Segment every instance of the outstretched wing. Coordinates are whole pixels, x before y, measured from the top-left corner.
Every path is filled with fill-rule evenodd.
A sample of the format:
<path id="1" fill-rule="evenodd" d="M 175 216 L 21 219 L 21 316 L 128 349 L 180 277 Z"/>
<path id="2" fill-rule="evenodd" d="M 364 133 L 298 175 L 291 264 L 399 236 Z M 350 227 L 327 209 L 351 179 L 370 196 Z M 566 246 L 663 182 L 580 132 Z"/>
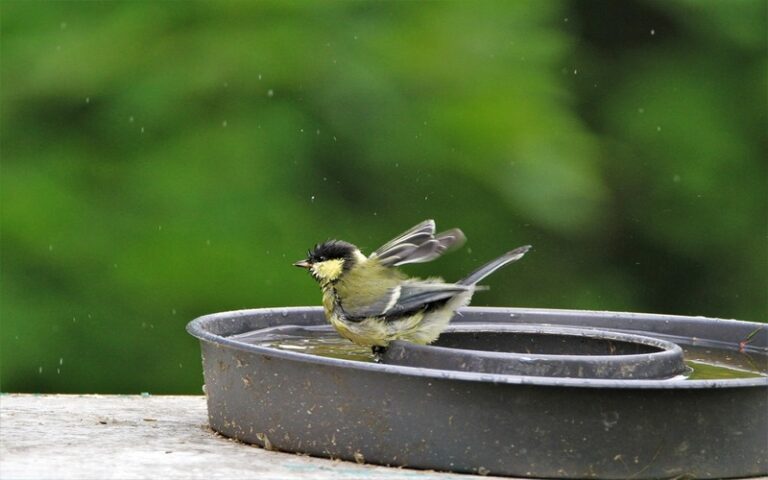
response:
<path id="1" fill-rule="evenodd" d="M 352 321 L 373 317 L 383 317 L 396 318 L 422 309 L 434 303 L 446 300 L 458 294 L 472 290 L 474 286 L 425 281 L 407 281 L 387 290 L 384 295 L 365 305 L 341 305 L 348 319 Z"/>
<path id="2" fill-rule="evenodd" d="M 420 223 L 384 245 L 371 254 L 371 258 L 376 258 L 382 265 L 387 267 L 403 265 L 409 263 L 421 263 L 430 261 L 436 258 L 452 247 L 457 247 L 464 243 L 465 237 L 462 231 L 458 229 L 452 229 L 435 235 L 435 221 L 430 219 Z"/>
<path id="3" fill-rule="evenodd" d="M 435 222 L 431 218 L 416 225 L 388 242 L 375 251 L 372 255 L 380 258 L 390 252 L 398 246 L 410 244 L 420 244 L 434 237 L 435 227 Z"/>

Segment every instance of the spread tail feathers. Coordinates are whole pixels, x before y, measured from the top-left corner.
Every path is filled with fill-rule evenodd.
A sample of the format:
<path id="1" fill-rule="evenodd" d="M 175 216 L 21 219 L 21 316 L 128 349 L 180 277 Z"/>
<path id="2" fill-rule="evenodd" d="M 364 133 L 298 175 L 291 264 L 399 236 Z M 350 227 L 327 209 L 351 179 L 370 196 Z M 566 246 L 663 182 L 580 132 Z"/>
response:
<path id="1" fill-rule="evenodd" d="M 463 279 L 456 283 L 460 285 L 474 285 L 486 277 L 500 268 L 508 264 L 516 261 L 523 257 L 525 254 L 531 247 L 530 245 L 525 245 L 517 248 L 487 263 L 476 270 Z"/>

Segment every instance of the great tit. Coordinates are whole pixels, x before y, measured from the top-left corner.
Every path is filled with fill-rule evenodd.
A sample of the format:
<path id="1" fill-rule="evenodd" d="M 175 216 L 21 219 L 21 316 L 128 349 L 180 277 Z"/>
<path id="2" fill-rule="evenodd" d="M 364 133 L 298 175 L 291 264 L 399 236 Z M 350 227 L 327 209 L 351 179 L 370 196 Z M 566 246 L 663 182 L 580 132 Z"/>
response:
<path id="1" fill-rule="evenodd" d="M 436 340 L 449 323 L 457 309 L 468 305 L 479 281 L 503 266 L 518 260 L 529 250 L 530 246 L 519 247 L 489 262 L 455 283 L 445 283 L 441 278 L 431 277 L 426 279 L 410 278 L 394 267 L 406 264 L 427 262 L 464 243 L 465 237 L 460 229 L 452 229 L 435 235 L 435 221 L 425 220 L 379 248 L 367 257 L 353 244 L 339 240 L 331 240 L 317 245 L 309 251 L 306 259 L 296 262 L 295 266 L 307 269 L 321 287 L 323 308 L 327 319 L 342 336 L 361 346 L 370 346 L 377 358 L 392 340 L 404 340 L 419 344 L 428 344 Z"/>

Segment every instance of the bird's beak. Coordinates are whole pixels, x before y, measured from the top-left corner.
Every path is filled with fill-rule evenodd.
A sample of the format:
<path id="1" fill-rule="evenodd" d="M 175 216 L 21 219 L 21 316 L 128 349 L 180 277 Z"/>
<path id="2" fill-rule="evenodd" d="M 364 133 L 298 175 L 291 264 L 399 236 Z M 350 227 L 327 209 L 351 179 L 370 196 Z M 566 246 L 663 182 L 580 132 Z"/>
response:
<path id="1" fill-rule="evenodd" d="M 307 268 L 307 269 L 311 267 L 311 263 L 307 260 L 301 260 L 294 263 L 293 264 L 294 266 L 303 268 Z"/>

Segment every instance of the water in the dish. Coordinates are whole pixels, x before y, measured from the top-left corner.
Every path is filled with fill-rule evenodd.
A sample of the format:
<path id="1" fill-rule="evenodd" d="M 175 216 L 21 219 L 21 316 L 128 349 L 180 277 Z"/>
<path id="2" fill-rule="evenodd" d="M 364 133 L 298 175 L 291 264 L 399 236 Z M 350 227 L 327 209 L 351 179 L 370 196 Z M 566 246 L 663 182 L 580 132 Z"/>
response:
<path id="1" fill-rule="evenodd" d="M 768 376 L 768 356 L 750 352 L 740 352 L 736 350 L 728 350 L 696 346 L 688 346 L 682 345 L 685 362 L 691 371 L 686 377 L 691 380 L 708 379 L 723 379 L 748 378 Z"/>
<path id="2" fill-rule="evenodd" d="M 263 345 L 278 349 L 342 359 L 366 362 L 372 362 L 374 358 L 370 347 L 361 347 L 336 334 L 329 333 L 324 335 L 305 337 L 299 337 L 287 336 L 281 339 L 277 339 L 263 343 Z"/>
<path id="3" fill-rule="evenodd" d="M 251 332 L 236 336 L 240 341 L 288 351 L 363 362 L 373 362 L 373 356 L 370 348 L 357 346 L 329 329 L 302 328 L 294 330 L 276 330 L 267 334 L 263 331 Z M 689 369 L 685 376 L 690 380 L 750 378 L 768 376 L 768 356 L 751 352 L 743 353 L 737 351 L 706 347 L 681 345 L 684 351 L 685 362 Z"/>
<path id="4" fill-rule="evenodd" d="M 229 338 L 247 343 L 300 353 L 365 362 L 373 362 L 374 358 L 370 347 L 361 347 L 340 336 L 329 327 L 278 327 L 239 334 Z"/>

